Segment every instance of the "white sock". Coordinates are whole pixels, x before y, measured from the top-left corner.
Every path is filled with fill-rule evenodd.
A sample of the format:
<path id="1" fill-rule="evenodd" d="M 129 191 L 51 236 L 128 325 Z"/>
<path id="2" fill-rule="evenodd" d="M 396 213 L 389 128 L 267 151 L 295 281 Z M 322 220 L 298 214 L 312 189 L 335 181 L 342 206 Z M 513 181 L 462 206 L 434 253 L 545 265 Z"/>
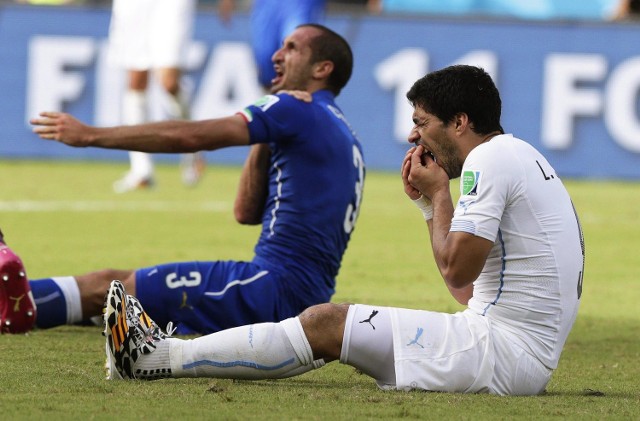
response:
<path id="1" fill-rule="evenodd" d="M 135 125 L 144 123 L 148 121 L 147 100 L 146 91 L 134 90 L 130 89 L 125 92 L 122 99 L 122 113 L 121 117 L 123 125 Z"/>
<path id="2" fill-rule="evenodd" d="M 167 92 L 164 96 L 165 98 L 165 105 L 163 108 L 167 120 L 184 120 L 189 119 L 189 108 L 187 100 L 183 95 L 181 90 L 175 96 Z"/>
<path id="3" fill-rule="evenodd" d="M 171 120 L 186 120 L 190 118 L 189 107 L 187 99 L 186 99 L 183 94 L 181 89 L 175 96 L 165 91 L 164 99 L 165 101 L 163 109 L 166 119 Z M 190 171 L 190 168 L 194 165 L 193 163 L 195 159 L 195 154 L 182 154 L 182 165 L 187 168 L 183 171 Z M 183 175 L 183 181 L 188 185 L 196 184 L 198 180 L 197 178 L 192 180 L 191 178 L 196 177 L 194 174 L 188 173 Z"/>
<path id="4" fill-rule="evenodd" d="M 149 178 L 153 175 L 154 171 L 153 161 L 151 155 L 147 153 L 135 151 L 130 151 L 129 155 L 131 167 L 131 173 L 140 178 Z"/>
<path id="5" fill-rule="evenodd" d="M 122 123 L 125 125 L 135 125 L 144 123 L 148 121 L 147 101 L 146 92 L 137 90 L 129 90 L 124 93 L 122 104 Z M 140 178 L 147 178 L 152 176 L 154 171 L 152 158 L 150 154 L 139 152 L 129 152 L 131 167 L 131 173 Z"/>
<path id="6" fill-rule="evenodd" d="M 300 374 L 324 365 L 323 361 L 313 361 L 312 351 L 297 317 L 277 323 L 264 323 L 233 328 L 191 340 L 168 339 L 170 347 L 170 364 L 173 377 L 204 377 L 246 379 L 282 378 Z"/>
<path id="7" fill-rule="evenodd" d="M 178 340 L 179 339 L 169 338 L 168 340 L 156 342 L 156 349 L 150 354 L 142 355 L 135 364 L 134 374 L 136 378 L 146 380 L 154 380 L 171 376 L 169 353 L 170 349 L 170 341 Z"/>
<path id="8" fill-rule="evenodd" d="M 51 279 L 55 282 L 62 292 L 66 304 L 67 324 L 73 324 L 81 322 L 83 319 L 80 294 L 76 279 L 70 275 L 66 277 L 52 277 Z"/>

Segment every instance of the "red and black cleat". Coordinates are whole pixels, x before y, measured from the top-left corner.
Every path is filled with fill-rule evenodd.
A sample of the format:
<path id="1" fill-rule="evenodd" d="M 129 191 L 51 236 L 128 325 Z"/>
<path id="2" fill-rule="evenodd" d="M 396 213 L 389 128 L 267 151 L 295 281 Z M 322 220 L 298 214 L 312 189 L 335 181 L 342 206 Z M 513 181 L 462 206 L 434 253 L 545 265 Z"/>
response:
<path id="1" fill-rule="evenodd" d="M 23 263 L 19 257 L 4 243 L 2 232 L 0 230 L 0 333 L 22 333 L 30 331 L 34 326 L 36 319 L 36 307 Z"/>

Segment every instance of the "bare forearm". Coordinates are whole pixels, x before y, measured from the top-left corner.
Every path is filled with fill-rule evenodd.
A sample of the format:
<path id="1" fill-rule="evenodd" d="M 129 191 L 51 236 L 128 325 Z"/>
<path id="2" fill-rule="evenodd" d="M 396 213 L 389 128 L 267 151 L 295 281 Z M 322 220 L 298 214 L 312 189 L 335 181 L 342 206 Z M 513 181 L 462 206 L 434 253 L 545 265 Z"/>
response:
<path id="1" fill-rule="evenodd" d="M 251 225 L 258 224 L 262 221 L 262 217 L 268 192 L 268 175 L 270 155 L 269 145 L 261 144 L 252 146 L 244 165 L 243 170 L 241 175 L 234 207 L 234 214 L 238 223 Z"/>
<path id="2" fill-rule="evenodd" d="M 446 274 L 447 274 L 451 258 L 451 251 L 447 243 L 447 239 L 451 225 L 454 210 L 450 193 L 447 189 L 447 191 L 442 191 L 432 197 L 433 209 L 433 219 L 428 222 L 433 254 L 437 265 L 446 282 L 447 280 Z"/>
<path id="3" fill-rule="evenodd" d="M 208 149 L 205 138 L 199 138 L 196 129 L 190 121 L 164 121 L 136 126 L 123 126 L 103 128 L 92 128 L 87 134 L 87 146 L 111 149 L 119 149 L 160 153 L 172 153 L 193 152 Z"/>
<path id="4" fill-rule="evenodd" d="M 466 304 L 470 298 L 473 291 L 472 283 L 481 272 L 492 244 L 487 240 L 465 232 L 450 232 L 454 211 L 454 207 L 450 191 L 450 182 L 448 176 L 443 168 L 439 166 L 429 154 L 424 154 L 424 146 L 420 145 L 409 150 L 405 156 L 401 169 L 405 192 L 414 201 L 421 195 L 429 199 L 433 209 L 423 210 L 428 225 L 433 254 L 437 266 L 452 296 L 460 303 Z"/>
<path id="5" fill-rule="evenodd" d="M 56 112 L 42 112 L 39 118 L 30 120 L 34 127 L 34 132 L 44 139 L 57 141 L 75 147 L 94 147 L 162 153 L 193 152 L 200 150 L 212 150 L 235 145 L 249 145 L 249 140 L 248 128 L 241 116 L 234 116 L 218 119 L 198 121 L 168 121 L 130 126 L 106 127 L 100 128 L 87 125 L 68 114 Z"/>
<path id="6" fill-rule="evenodd" d="M 451 231 L 454 210 L 450 195 L 447 190 L 447 195 L 435 195 L 433 199 L 434 203 L 434 217 L 429 223 L 433 252 L 436 263 L 449 290 L 458 301 L 465 304 L 471 296 L 473 291 L 472 284 L 480 274 L 485 264 L 493 245 L 492 241 L 472 233 L 461 231 Z"/>

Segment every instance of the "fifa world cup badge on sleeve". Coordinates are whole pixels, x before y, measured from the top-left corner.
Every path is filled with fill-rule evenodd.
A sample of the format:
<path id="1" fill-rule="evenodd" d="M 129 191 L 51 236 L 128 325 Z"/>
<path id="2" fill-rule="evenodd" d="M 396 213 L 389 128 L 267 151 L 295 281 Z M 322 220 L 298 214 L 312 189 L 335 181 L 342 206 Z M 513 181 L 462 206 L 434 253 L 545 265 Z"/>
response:
<path id="1" fill-rule="evenodd" d="M 469 170 L 465 170 L 462 175 L 461 194 L 467 196 L 474 196 L 478 194 L 478 185 L 481 175 L 480 171 Z"/>
<path id="2" fill-rule="evenodd" d="M 272 95 L 266 95 L 259 99 L 254 105 L 260 108 L 261 110 L 266 112 L 269 108 L 278 102 L 279 102 L 280 98 L 278 96 Z"/>

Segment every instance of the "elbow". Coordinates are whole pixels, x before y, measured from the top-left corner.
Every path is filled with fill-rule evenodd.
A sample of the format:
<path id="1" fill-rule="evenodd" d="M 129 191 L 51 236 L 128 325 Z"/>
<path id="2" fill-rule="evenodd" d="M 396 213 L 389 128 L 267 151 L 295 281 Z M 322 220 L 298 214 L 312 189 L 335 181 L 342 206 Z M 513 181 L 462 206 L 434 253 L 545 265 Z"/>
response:
<path id="1" fill-rule="evenodd" d="M 457 302 L 462 305 L 468 305 L 468 303 L 473 294 L 473 283 L 474 279 L 469 279 L 469 276 L 466 276 L 452 273 L 452 271 L 442 273 L 446 285 L 450 293 Z"/>
<path id="2" fill-rule="evenodd" d="M 458 303 L 462 305 L 467 306 L 469 302 L 469 298 L 465 296 L 464 297 L 456 295 L 454 295 L 454 297 Z"/>
<path id="3" fill-rule="evenodd" d="M 243 209 L 236 207 L 234 210 L 234 216 L 236 220 L 239 224 L 246 225 L 258 225 L 261 221 L 260 216 L 257 217 L 256 215 Z"/>
<path id="4" fill-rule="evenodd" d="M 473 283 L 480 274 L 484 265 L 484 262 L 476 264 L 468 259 L 439 259 L 439 267 L 442 277 L 449 288 L 458 289 L 462 289 Z M 462 255 L 461 253 L 457 253 L 456 256 Z"/>
<path id="5" fill-rule="evenodd" d="M 461 289 L 456 289 L 449 287 L 449 290 L 454 299 L 461 305 L 467 305 L 473 294 L 473 286 L 469 286 Z"/>
<path id="6" fill-rule="evenodd" d="M 449 288 L 456 289 L 462 289 L 466 287 L 474 281 L 476 277 L 471 276 L 467 273 L 459 271 L 454 268 L 447 268 L 441 270 L 442 277 Z"/>

